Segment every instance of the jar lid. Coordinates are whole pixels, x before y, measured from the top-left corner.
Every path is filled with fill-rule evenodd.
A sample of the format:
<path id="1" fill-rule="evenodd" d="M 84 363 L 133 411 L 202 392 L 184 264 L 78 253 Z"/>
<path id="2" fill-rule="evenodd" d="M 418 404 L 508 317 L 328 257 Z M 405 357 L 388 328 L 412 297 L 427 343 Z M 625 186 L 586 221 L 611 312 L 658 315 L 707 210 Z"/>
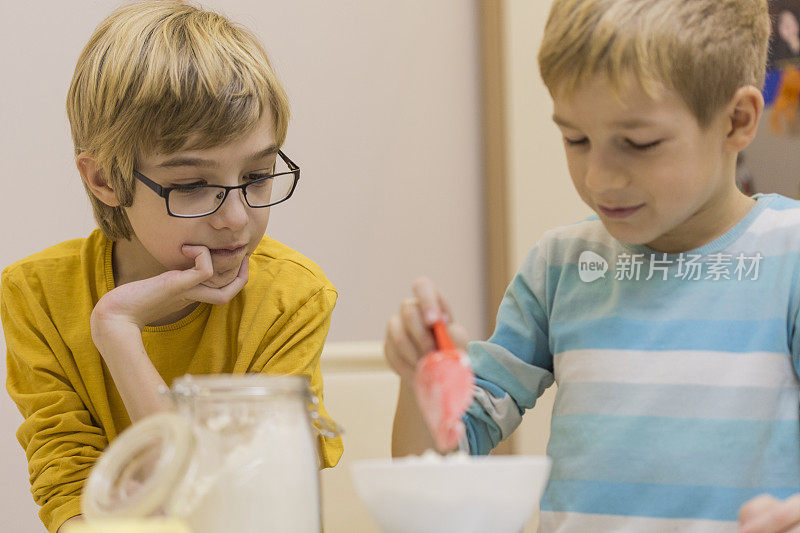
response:
<path id="1" fill-rule="evenodd" d="M 181 415 L 174 413 L 159 413 L 134 424 L 113 440 L 93 467 L 82 495 L 82 512 L 90 520 L 145 517 L 161 514 L 168 508 L 169 499 L 187 472 L 194 449 L 194 439 L 189 423 Z"/>
<path id="2" fill-rule="evenodd" d="M 298 375 L 232 374 L 192 375 L 188 374 L 174 380 L 171 389 L 172 397 L 178 399 L 188 397 L 207 396 L 211 395 L 241 398 L 299 393 L 310 394 L 308 377 Z"/>
<path id="3" fill-rule="evenodd" d="M 191 533 L 187 524 L 180 520 L 175 519 L 153 518 L 144 518 L 142 519 L 130 519 L 72 522 L 66 525 L 64 529 L 64 533 Z"/>

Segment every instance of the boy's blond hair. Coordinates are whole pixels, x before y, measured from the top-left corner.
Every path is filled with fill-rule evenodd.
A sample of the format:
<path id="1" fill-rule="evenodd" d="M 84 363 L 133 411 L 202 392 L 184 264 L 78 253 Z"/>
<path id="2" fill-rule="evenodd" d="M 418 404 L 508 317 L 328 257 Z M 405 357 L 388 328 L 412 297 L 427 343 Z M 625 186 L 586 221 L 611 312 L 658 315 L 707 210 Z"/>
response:
<path id="1" fill-rule="evenodd" d="M 677 92 L 703 128 L 709 124 L 713 116 L 731 99 L 740 87 L 750 85 L 761 88 L 764 81 L 770 27 L 767 0 L 554 0 L 547 23 L 539 57 L 540 73 L 551 94 L 562 91 L 569 95 L 580 85 L 598 73 L 606 74 L 615 89 L 620 91 L 627 76 L 633 76 L 651 96 L 659 84 Z"/>
<path id="2" fill-rule="evenodd" d="M 98 225 L 109 239 L 130 239 L 134 232 L 123 208 L 131 205 L 134 191 L 133 169 L 140 157 L 155 153 L 169 154 L 179 150 L 207 148 L 228 142 L 245 133 L 254 126 L 265 111 L 272 112 L 275 141 L 280 147 L 285 138 L 289 117 L 288 99 L 274 73 L 264 50 L 252 33 L 221 15 L 174 0 L 136 2 L 117 9 L 98 26 L 79 57 L 67 97 L 67 108 L 76 156 L 84 151 L 94 155 L 122 206 L 110 207 L 99 200 L 87 189 Z"/>

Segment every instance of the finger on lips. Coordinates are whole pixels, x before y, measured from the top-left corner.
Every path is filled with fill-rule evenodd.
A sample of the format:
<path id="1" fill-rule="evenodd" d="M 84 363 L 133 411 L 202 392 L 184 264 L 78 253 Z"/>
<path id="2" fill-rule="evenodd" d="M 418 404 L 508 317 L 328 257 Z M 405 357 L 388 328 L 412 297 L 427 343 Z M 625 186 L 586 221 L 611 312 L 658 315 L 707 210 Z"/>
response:
<path id="1" fill-rule="evenodd" d="M 207 247 L 195 245 L 183 245 L 181 250 L 184 255 L 194 261 L 194 266 L 186 271 L 195 275 L 193 276 L 201 281 L 209 279 L 214 275 L 212 259 L 210 252 Z"/>
<path id="2" fill-rule="evenodd" d="M 234 298 L 246 285 L 249 279 L 249 253 L 245 258 L 238 269 L 236 278 L 226 285 L 219 287 L 206 286 L 203 282 L 213 276 L 213 268 L 212 271 L 212 276 L 197 281 L 193 286 L 189 288 L 187 295 L 199 301 L 216 305 L 224 305 Z"/>
<path id="3" fill-rule="evenodd" d="M 188 258 L 193 260 L 197 262 L 201 256 L 207 256 L 210 260 L 210 252 L 208 248 L 204 246 L 196 245 L 183 245 L 181 248 L 182 253 Z"/>

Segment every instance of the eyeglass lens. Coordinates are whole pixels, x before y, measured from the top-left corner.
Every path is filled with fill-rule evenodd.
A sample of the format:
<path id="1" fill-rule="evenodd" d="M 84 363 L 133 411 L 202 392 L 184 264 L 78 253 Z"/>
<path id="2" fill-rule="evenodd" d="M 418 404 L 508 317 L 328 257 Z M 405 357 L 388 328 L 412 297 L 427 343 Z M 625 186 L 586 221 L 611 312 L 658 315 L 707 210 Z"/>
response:
<path id="1" fill-rule="evenodd" d="M 225 198 L 225 189 L 221 187 L 209 186 L 197 186 L 193 187 L 178 188 L 171 190 L 168 199 L 171 212 L 176 215 L 189 216 L 196 216 L 210 213 L 217 209 Z M 267 179 L 259 178 L 248 184 L 245 188 L 245 196 L 247 204 L 251 207 L 262 207 L 282 201 L 287 197 L 291 191 L 294 181 L 294 175 L 290 173 L 276 175 Z"/>

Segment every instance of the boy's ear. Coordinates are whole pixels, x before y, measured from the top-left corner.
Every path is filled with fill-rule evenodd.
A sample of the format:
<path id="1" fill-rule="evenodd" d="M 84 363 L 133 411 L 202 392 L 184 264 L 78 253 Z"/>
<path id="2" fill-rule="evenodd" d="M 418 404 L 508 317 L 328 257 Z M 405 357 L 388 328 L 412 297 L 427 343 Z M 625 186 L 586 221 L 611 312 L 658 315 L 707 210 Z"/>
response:
<path id="1" fill-rule="evenodd" d="M 80 174 L 85 184 L 98 199 L 104 203 L 112 207 L 120 206 L 120 203 L 113 189 L 106 179 L 104 171 L 97 163 L 96 159 L 90 154 L 85 152 L 78 155 L 76 159 L 76 164 Z"/>
<path id="2" fill-rule="evenodd" d="M 764 108 L 764 101 L 761 91 L 752 85 L 738 88 L 730 104 L 727 111 L 727 137 L 725 143 L 728 148 L 732 151 L 738 152 L 745 148 L 753 139 L 757 133 L 758 123 Z"/>

